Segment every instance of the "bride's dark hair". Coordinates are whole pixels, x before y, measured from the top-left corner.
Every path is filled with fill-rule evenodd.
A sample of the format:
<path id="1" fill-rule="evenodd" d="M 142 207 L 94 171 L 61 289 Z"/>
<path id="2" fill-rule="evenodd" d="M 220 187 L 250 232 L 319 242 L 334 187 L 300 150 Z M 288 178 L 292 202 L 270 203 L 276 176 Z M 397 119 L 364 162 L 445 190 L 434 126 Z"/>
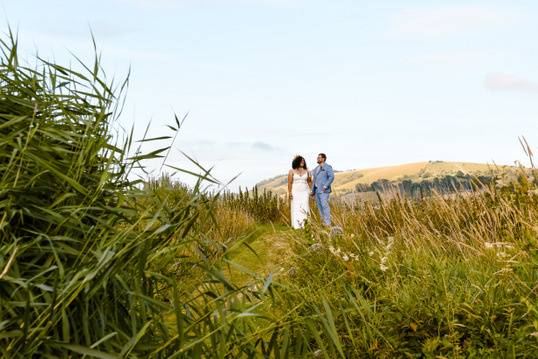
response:
<path id="1" fill-rule="evenodd" d="M 301 162 L 304 161 L 305 167 L 304 165 L 304 169 L 307 169 L 306 160 L 301 156 L 299 155 L 295 157 L 292 162 L 292 169 L 297 169 L 301 167 Z"/>

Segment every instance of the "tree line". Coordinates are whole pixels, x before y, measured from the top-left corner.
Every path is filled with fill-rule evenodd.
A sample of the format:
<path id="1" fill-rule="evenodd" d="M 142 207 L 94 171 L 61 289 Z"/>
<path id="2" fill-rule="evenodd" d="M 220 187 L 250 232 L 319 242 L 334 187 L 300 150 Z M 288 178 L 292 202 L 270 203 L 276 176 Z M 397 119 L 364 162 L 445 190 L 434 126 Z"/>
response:
<path id="1" fill-rule="evenodd" d="M 401 195 L 413 198 L 420 198 L 431 195 L 435 192 L 443 195 L 461 192 L 470 192 L 479 190 L 490 184 L 495 182 L 495 177 L 486 175 L 473 176 L 459 172 L 455 175 L 447 175 L 419 181 L 415 181 L 410 179 L 406 179 L 398 181 L 392 181 L 385 179 L 380 179 L 368 184 L 361 183 L 357 184 L 355 188 L 356 192 L 399 192 Z"/>

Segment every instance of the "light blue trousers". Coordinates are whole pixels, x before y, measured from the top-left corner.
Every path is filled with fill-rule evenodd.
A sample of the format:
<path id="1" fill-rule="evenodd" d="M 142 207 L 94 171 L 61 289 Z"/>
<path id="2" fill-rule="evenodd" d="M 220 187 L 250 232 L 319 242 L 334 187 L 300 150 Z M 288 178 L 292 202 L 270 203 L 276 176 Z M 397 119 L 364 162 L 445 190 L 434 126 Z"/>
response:
<path id="1" fill-rule="evenodd" d="M 315 196 L 318 209 L 322 220 L 324 224 L 330 226 L 331 224 L 330 212 L 329 199 L 330 193 L 318 192 L 316 192 Z"/>

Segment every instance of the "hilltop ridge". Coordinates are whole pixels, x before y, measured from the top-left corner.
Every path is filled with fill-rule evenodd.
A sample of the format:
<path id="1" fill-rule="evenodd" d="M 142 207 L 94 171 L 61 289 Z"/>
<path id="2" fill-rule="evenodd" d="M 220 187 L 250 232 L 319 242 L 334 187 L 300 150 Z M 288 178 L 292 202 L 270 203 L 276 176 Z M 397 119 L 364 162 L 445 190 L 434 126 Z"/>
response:
<path id="1" fill-rule="evenodd" d="M 507 165 L 499 166 L 489 164 L 465 162 L 435 161 L 409 163 L 398 165 L 340 171 L 335 171 L 335 179 L 333 185 L 333 192 L 336 194 L 345 194 L 354 192 L 358 185 L 369 185 L 374 182 L 381 180 L 385 180 L 393 182 L 408 180 L 415 182 L 420 182 L 446 176 L 466 175 L 477 176 L 489 176 L 505 172 L 515 168 Z M 261 189 L 266 189 L 278 193 L 286 193 L 287 189 L 287 175 L 281 175 L 259 182 L 257 186 Z"/>

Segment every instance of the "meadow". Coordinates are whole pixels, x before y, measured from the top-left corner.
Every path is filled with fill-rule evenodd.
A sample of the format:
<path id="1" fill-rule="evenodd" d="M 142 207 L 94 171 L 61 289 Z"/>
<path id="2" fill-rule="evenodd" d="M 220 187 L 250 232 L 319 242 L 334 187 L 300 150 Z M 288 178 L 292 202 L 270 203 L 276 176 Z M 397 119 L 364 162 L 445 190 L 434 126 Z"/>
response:
<path id="1" fill-rule="evenodd" d="M 236 193 L 204 191 L 207 184 L 218 182 L 209 171 L 198 165 L 197 184 L 188 188 L 167 175 L 152 179 L 134 179 L 133 171 L 143 169 L 147 160 L 165 160 L 181 123 L 177 117 L 171 121 L 169 137 L 134 139 L 132 135 L 118 136 L 115 130 L 127 82 L 106 82 L 98 58 L 90 66 L 80 62 L 81 71 L 37 59 L 35 65 L 22 65 L 17 54 L 17 43 L 13 36 L 1 44 L 0 77 L 0 351 L 2 357 L 93 358 L 246 358 L 475 357 L 536 357 L 538 353 L 538 201 L 536 180 L 523 171 L 517 181 L 500 186 L 492 185 L 477 194 L 446 197 L 435 195 L 419 200 L 397 197 L 376 204 L 333 201 L 333 220 L 343 231 L 331 231 L 321 226 L 315 212 L 304 230 L 290 230 L 288 203 L 273 193 L 256 189 Z M 140 147 L 149 142 L 164 144 L 145 154 Z M 187 172 L 166 166 L 169 171 Z"/>

